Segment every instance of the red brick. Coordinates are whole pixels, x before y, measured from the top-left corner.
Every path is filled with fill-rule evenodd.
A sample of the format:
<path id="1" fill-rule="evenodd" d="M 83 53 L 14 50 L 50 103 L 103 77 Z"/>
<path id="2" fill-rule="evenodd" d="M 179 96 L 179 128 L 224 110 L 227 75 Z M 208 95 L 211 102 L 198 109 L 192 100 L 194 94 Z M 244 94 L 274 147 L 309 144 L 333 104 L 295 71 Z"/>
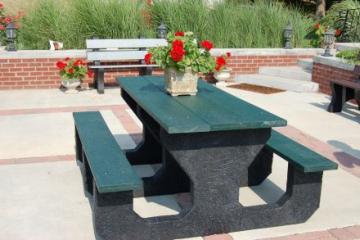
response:
<path id="1" fill-rule="evenodd" d="M 21 63 L 21 59 L 9 59 L 9 63 Z"/>
<path id="2" fill-rule="evenodd" d="M 219 234 L 217 235 L 213 235 L 204 237 L 203 239 L 206 240 L 233 240 L 233 239 L 230 235 L 226 234 Z"/>

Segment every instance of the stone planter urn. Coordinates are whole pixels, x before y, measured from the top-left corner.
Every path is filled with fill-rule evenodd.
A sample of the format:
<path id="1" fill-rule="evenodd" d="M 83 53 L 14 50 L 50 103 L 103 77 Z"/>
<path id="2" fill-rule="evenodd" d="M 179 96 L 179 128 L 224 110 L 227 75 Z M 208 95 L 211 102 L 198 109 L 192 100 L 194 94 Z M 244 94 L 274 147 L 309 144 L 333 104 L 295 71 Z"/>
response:
<path id="1" fill-rule="evenodd" d="M 61 83 L 62 85 L 65 89 L 65 93 L 78 93 L 78 88 L 80 87 L 81 83 L 82 82 L 78 79 L 63 79 Z"/>
<path id="2" fill-rule="evenodd" d="M 214 73 L 214 77 L 217 81 L 222 82 L 224 82 L 230 79 L 231 75 L 231 69 L 229 68 L 225 68 L 221 70 L 222 71 L 216 72 Z"/>
<path id="3" fill-rule="evenodd" d="M 173 96 L 188 95 L 196 95 L 197 91 L 197 88 L 198 74 L 193 72 L 191 68 L 186 68 L 184 73 L 176 70 L 177 69 L 172 68 L 166 68 L 165 71 L 165 89 L 169 94 Z"/>

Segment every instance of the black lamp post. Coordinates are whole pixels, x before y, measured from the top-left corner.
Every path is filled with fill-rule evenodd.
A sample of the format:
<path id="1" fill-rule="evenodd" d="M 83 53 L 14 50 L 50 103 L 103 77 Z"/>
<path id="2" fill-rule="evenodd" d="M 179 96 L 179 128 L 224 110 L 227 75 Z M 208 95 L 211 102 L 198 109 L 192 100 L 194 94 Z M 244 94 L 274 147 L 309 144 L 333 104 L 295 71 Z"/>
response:
<path id="1" fill-rule="evenodd" d="M 11 22 L 6 27 L 6 35 L 8 44 L 6 50 L 9 51 L 14 51 L 18 50 L 16 48 L 15 42 L 16 36 L 16 28 L 15 23 Z"/>
<path id="2" fill-rule="evenodd" d="M 158 30 L 158 38 L 164 38 L 162 39 L 166 38 L 167 33 L 167 29 L 166 25 L 162 22 L 161 23 L 157 30 Z"/>
<path id="3" fill-rule="evenodd" d="M 285 49 L 292 49 L 291 40 L 292 39 L 292 35 L 293 31 L 292 26 L 290 22 L 288 22 L 288 24 L 284 29 L 284 33 L 285 45 Z"/>
<path id="4" fill-rule="evenodd" d="M 329 29 L 325 32 L 324 37 L 325 51 L 323 55 L 323 56 L 328 57 L 334 56 L 330 53 L 330 47 L 333 43 L 335 39 L 335 31 L 331 29 Z"/>

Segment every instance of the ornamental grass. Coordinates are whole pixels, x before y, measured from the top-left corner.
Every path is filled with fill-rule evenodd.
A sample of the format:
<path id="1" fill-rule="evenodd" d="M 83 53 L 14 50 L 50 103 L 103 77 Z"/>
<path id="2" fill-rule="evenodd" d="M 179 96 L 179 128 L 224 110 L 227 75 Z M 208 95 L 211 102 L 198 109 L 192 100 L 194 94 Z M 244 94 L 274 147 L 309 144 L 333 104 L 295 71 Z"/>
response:
<path id="1" fill-rule="evenodd" d="M 155 37 L 157 28 L 162 20 L 168 26 L 168 32 L 185 31 L 192 31 L 197 39 L 201 40 L 208 39 L 212 40 L 217 47 L 232 48 L 283 47 L 283 29 L 289 20 L 293 26 L 293 46 L 298 47 L 309 47 L 309 40 L 305 39 L 306 30 L 315 23 L 302 14 L 299 10 L 289 8 L 278 2 L 268 0 L 240 1 L 236 3 L 219 3 L 211 6 L 200 0 L 154 0 L 154 4 L 150 6 L 143 0 L 85 0 L 67 1 L 64 5 L 62 1 L 50 0 L 40 0 L 34 9 L 27 14 L 23 22 L 23 27 L 19 35 L 19 45 L 26 49 L 48 49 L 48 39 L 64 42 L 65 49 L 85 48 L 85 40 L 95 36 L 99 38 L 122 38 Z"/>

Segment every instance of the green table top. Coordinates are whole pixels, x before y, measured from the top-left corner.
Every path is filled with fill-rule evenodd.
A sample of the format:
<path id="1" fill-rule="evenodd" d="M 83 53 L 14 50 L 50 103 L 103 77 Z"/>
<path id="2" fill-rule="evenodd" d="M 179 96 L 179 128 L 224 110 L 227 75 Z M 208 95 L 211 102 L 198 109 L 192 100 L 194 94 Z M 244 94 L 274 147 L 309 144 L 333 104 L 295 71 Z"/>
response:
<path id="1" fill-rule="evenodd" d="M 166 93 L 164 89 L 164 81 L 163 77 L 155 76 L 140 76 L 138 77 L 119 77 L 117 80 L 122 89 L 128 94 L 152 117 L 170 134 L 203 132 L 232 130 L 266 128 L 286 126 L 286 120 L 259 108 L 245 101 L 231 95 L 209 84 L 202 80 L 198 81 L 198 92 L 196 96 L 183 96 L 173 97 Z"/>

